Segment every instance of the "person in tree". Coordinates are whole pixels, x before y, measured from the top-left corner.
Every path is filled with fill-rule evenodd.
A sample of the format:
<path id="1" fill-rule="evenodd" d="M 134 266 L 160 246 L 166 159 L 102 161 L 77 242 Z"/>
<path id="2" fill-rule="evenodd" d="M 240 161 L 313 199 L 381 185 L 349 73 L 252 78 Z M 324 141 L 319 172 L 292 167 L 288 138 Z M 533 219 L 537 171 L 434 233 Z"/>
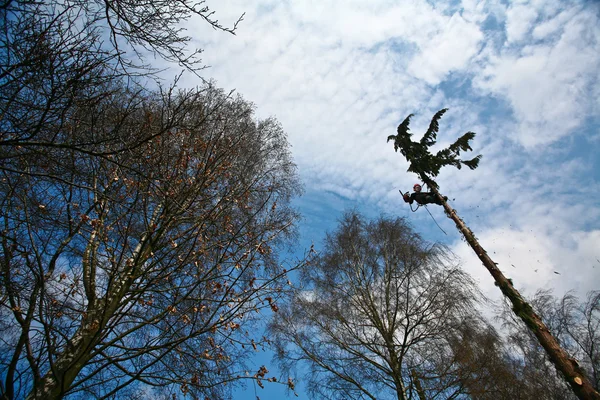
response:
<path id="1" fill-rule="evenodd" d="M 407 191 L 403 196 L 404 201 L 412 205 L 415 200 L 419 205 L 434 204 L 442 205 L 443 204 L 439 198 L 433 193 L 429 192 L 421 192 L 422 188 L 420 184 L 416 183 L 413 187 L 414 192 L 410 196 Z M 448 197 L 444 196 L 444 201 L 446 201 Z"/>

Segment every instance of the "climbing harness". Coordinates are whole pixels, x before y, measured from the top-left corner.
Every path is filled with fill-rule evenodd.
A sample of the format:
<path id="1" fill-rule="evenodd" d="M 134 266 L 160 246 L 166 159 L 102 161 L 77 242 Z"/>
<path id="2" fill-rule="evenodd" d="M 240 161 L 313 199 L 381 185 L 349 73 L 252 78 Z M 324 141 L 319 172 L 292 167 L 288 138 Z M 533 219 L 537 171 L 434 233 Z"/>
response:
<path id="1" fill-rule="evenodd" d="M 433 216 L 426 205 L 423 205 L 424 207 L 440 230 L 446 235 L 448 234 L 442 229 Z M 416 212 L 419 208 L 422 205 L 417 202 L 417 206 L 413 211 L 412 204 L 409 203 L 409 206 L 412 212 Z M 409 192 L 403 193 L 400 189 L 399 191 L 403 198 L 405 201 L 407 197 Z M 417 186 L 418 184 L 414 185 Z"/>

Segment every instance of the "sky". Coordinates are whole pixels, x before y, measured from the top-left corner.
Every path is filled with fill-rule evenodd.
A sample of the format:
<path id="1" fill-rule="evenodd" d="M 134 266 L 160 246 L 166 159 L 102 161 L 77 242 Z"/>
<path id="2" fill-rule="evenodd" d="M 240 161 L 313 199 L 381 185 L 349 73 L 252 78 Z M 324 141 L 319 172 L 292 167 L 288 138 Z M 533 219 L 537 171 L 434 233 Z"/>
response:
<path id="1" fill-rule="evenodd" d="M 434 113 L 442 108 L 450 108 L 441 121 L 437 147 L 444 147 L 466 131 L 476 131 L 473 155 L 483 154 L 478 170 L 446 168 L 437 179 L 440 189 L 503 271 L 526 297 L 539 289 L 552 289 L 559 296 L 572 289 L 581 295 L 600 286 L 600 1 L 539 0 L 509 2 L 494 0 L 435 1 L 347 0 L 206 0 L 219 22 L 230 26 L 245 12 L 235 36 L 213 30 L 200 20 L 191 20 L 185 25 L 195 47 L 204 49 L 202 60 L 209 66 L 201 75 L 227 90 L 233 89 L 255 104 L 258 117 L 276 116 L 287 133 L 306 193 L 295 203 L 302 214 L 300 246 L 308 247 L 313 241 L 318 249 L 325 232 L 334 228 L 343 211 L 353 207 L 370 217 L 381 215 L 406 217 L 426 240 L 445 242 L 460 258 L 463 268 L 474 276 L 484 293 L 494 300 L 501 296 L 498 288 L 438 205 L 412 213 L 399 194 L 418 182 L 414 174 L 406 172 L 408 164 L 386 139 L 408 114 L 415 113 L 410 126 L 417 140 L 425 131 Z M 198 78 L 186 73 L 180 83 L 188 88 L 200 84 Z M 262 400 L 279 398 L 280 392 L 258 389 Z M 238 398 L 255 398 L 251 388 Z"/>

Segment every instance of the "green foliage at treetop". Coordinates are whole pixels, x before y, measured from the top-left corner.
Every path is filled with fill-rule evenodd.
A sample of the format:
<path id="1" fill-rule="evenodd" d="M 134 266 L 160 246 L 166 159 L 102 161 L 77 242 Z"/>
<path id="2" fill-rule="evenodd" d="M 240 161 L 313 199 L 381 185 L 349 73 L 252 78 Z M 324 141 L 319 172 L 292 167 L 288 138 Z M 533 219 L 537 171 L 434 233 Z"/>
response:
<path id="1" fill-rule="evenodd" d="M 482 156 L 478 155 L 470 160 L 463 160 L 458 158 L 461 151 L 473 151 L 469 142 L 475 137 L 475 133 L 471 132 L 467 132 L 448 147 L 437 152 L 435 155 L 429 152 L 429 147 L 433 146 L 436 142 L 440 119 L 448 109 L 444 108 L 436 113 L 433 117 L 427 131 L 419 142 L 411 140 L 412 134 L 409 129 L 410 120 L 413 114 L 408 115 L 404 121 L 397 127 L 397 135 L 392 135 L 388 136 L 387 141 L 393 141 L 395 151 L 399 151 L 406 158 L 410 165 L 407 171 L 417 173 L 422 180 L 430 186 L 438 187 L 431 178 L 436 177 L 443 166 L 450 165 L 454 166 L 460 170 L 463 164 L 473 170 L 477 167 Z"/>

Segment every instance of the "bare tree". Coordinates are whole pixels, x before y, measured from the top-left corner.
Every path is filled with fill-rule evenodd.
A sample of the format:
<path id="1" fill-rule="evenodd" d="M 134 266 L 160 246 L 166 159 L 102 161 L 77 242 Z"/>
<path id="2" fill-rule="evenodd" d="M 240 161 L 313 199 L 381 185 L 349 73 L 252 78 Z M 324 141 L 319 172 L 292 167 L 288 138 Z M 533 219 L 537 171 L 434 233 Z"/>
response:
<path id="1" fill-rule="evenodd" d="M 185 46 L 190 40 L 180 26 L 182 22 L 194 16 L 201 18 L 216 29 L 234 33 L 237 25 L 228 28 L 220 24 L 202 1 L 175 0 L 141 1 L 59 0 L 47 1 L 14 0 L 3 2 L 0 8 L 0 169 L 15 171 L 19 166 L 11 162 L 16 158 L 21 160 L 27 155 L 34 160 L 51 148 L 70 148 L 88 155 L 105 156 L 134 147 L 165 132 L 161 131 L 146 132 L 140 123 L 140 130 L 119 136 L 120 130 L 96 132 L 77 129 L 80 118 L 73 113 L 85 114 L 106 103 L 107 98 L 123 96 L 123 86 L 128 90 L 126 102 L 136 110 L 148 95 L 144 87 L 156 70 L 149 65 L 144 55 L 150 51 L 168 61 L 177 62 L 189 70 L 197 72 L 201 69 L 199 50 L 188 52 Z M 124 107 L 123 99 L 114 99 Z"/>
<path id="2" fill-rule="evenodd" d="M 283 132 L 275 120 L 254 121 L 251 105 L 239 98 L 231 98 L 209 84 L 199 90 L 151 92 L 141 84 L 157 70 L 146 61 L 149 52 L 197 73 L 202 68 L 198 50 L 187 51 L 188 39 L 180 24 L 195 16 L 218 29 L 234 34 L 238 22 L 229 28 L 221 25 L 202 1 L 172 0 L 147 1 L 13 0 L 0 3 L 0 237 L 0 283 L 0 392 L 3 398 L 124 397 L 139 398 L 150 391 L 157 397 L 177 393 L 219 396 L 228 391 L 224 384 L 236 378 L 241 359 L 236 355 L 256 346 L 262 340 L 242 330 L 259 308 L 276 308 L 275 300 L 285 281 L 285 271 L 277 259 L 276 246 L 293 233 L 296 215 L 289 205 L 299 186 Z"/>
<path id="3" fill-rule="evenodd" d="M 457 385 L 461 388 L 460 392 L 466 394 L 468 398 L 482 400 L 520 400 L 546 398 L 551 398 L 540 396 L 540 392 L 532 390 L 540 385 L 542 381 L 532 382 L 523 375 L 520 360 L 516 354 L 507 347 L 503 339 L 492 326 L 484 321 L 469 320 L 462 324 L 458 330 L 452 333 L 449 341 L 453 360 L 452 365 Z M 442 358 L 448 356 L 441 354 Z M 554 378 L 554 384 L 558 380 Z"/>
<path id="4" fill-rule="evenodd" d="M 222 25 L 204 0 L 156 0 L 150 1 L 106 0 L 49 0 L 43 1 L 21 0 L 9 0 L 0 5 L 0 14 L 3 24 L 4 44 L 12 48 L 18 48 L 18 38 L 12 37 L 11 30 L 22 21 L 29 21 L 30 27 L 60 29 L 61 35 L 70 39 L 63 45 L 71 45 L 75 48 L 82 44 L 87 45 L 92 53 L 95 46 L 101 46 L 104 51 L 100 57 L 109 56 L 119 62 L 112 67 L 122 68 L 126 71 L 130 68 L 148 68 L 157 70 L 147 63 L 147 55 L 157 56 L 167 61 L 174 62 L 190 70 L 202 69 L 200 57 L 201 49 L 189 49 L 191 37 L 187 36 L 183 23 L 197 17 L 213 28 L 231 34 L 235 34 L 239 24 L 243 19 L 244 13 L 230 26 Z M 22 59 L 17 58 L 5 66 L 8 70 L 15 65 L 22 65 Z M 49 31 L 45 33 L 57 34 Z"/>
<path id="5" fill-rule="evenodd" d="M 0 390 L 3 398 L 92 398 L 138 397 L 151 392 L 156 396 L 180 393 L 221 398 L 228 392 L 231 382 L 245 375 L 241 355 L 263 341 L 249 326 L 262 308 L 277 309 L 276 300 L 287 281 L 286 272 L 277 255 L 278 245 L 293 237 L 296 215 L 289 200 L 299 192 L 299 184 L 282 129 L 274 119 L 255 121 L 252 105 L 239 97 L 233 98 L 209 85 L 197 90 L 157 93 L 142 97 L 118 89 L 83 108 L 74 108 L 67 122 L 75 137 L 102 138 L 105 133 L 121 137 L 149 134 L 152 139 L 117 152 L 94 156 L 68 146 L 48 146 L 44 157 L 19 157 L 18 148 L 11 160 L 15 167 L 2 170 L 0 190 L 0 283 Z M 101 140 L 93 149 L 104 151 Z"/>
<path id="6" fill-rule="evenodd" d="M 572 293 L 567 293 L 560 299 L 553 296 L 550 290 L 539 290 L 529 301 L 555 335 L 563 348 L 580 360 L 581 366 L 591 378 L 595 387 L 599 387 L 600 355 L 600 294 L 596 291 L 588 293 L 586 301 L 582 302 Z M 542 394 L 546 398 L 565 399 L 574 397 L 568 391 L 568 387 L 553 373 L 552 366 L 547 356 L 534 337 L 521 322 L 513 317 L 509 310 L 505 308 L 501 315 L 502 320 L 509 333 L 508 340 L 518 364 L 523 380 L 529 382 L 529 392 L 533 394 Z"/>
<path id="7" fill-rule="evenodd" d="M 600 394 L 574 358 L 562 348 L 559 342 L 544 323 L 540 317 L 514 286 L 512 281 L 505 276 L 481 245 L 473 233 L 462 220 L 456 211 L 450 207 L 443 196 L 439 192 L 437 183 L 433 180 L 444 166 L 453 166 L 459 169 L 464 165 L 472 169 L 477 168 L 482 155 L 469 160 L 463 160 L 459 158 L 461 152 L 472 150 L 470 142 L 476 135 L 472 132 L 467 132 L 448 147 L 439 151 L 435 154 L 430 153 L 429 148 L 436 143 L 439 129 L 439 121 L 447 109 L 442 109 L 435 114 L 424 136 L 418 141 L 412 141 L 412 134 L 409 129 L 410 115 L 398 126 L 396 135 L 388 136 L 387 141 L 393 141 L 395 151 L 399 151 L 409 163 L 408 171 L 415 172 L 428 186 L 437 200 L 437 203 L 443 205 L 447 217 L 451 219 L 482 263 L 491 275 L 507 300 L 511 303 L 513 312 L 524 322 L 527 327 L 535 336 L 548 355 L 551 361 L 564 377 L 576 395 L 581 399 L 600 400 Z"/>
<path id="8" fill-rule="evenodd" d="M 379 399 L 446 398 L 464 393 L 454 361 L 456 355 L 452 351 L 451 340 L 458 335 L 463 324 L 478 317 L 474 309 L 478 295 L 473 280 L 452 262 L 452 256 L 446 248 L 424 242 L 403 219 L 379 219 L 370 223 L 354 211 L 345 215 L 335 233 L 327 235 L 324 249 L 316 261 L 302 270 L 302 284 L 280 310 L 270 327 L 276 341 L 277 356 L 285 370 L 292 370 L 300 360 L 309 366 L 305 375 L 309 390 L 316 398 L 339 399 Z"/>

